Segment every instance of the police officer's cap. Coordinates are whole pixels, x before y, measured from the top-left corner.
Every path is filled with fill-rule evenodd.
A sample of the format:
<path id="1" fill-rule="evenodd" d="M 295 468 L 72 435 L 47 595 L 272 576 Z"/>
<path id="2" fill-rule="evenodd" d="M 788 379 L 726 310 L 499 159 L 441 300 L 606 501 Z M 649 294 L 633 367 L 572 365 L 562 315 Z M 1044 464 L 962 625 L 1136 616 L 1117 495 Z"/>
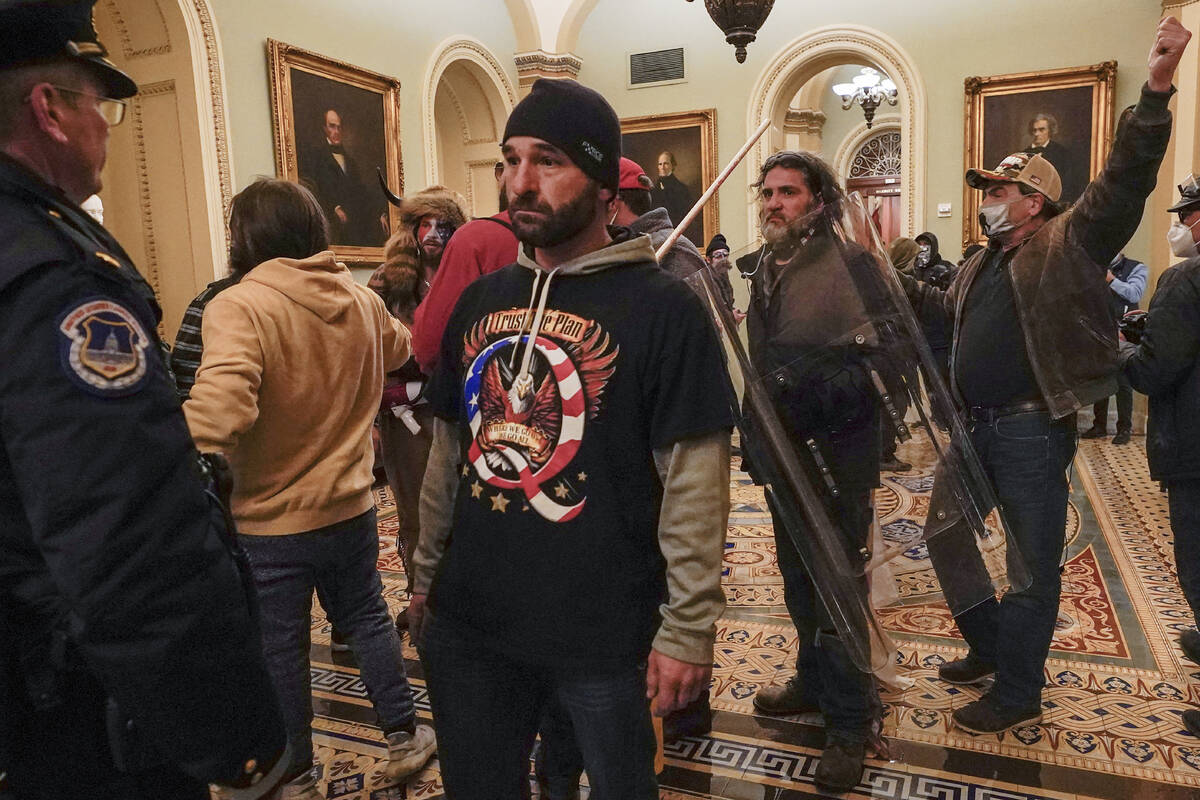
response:
<path id="1" fill-rule="evenodd" d="M 1194 175 L 1190 175 L 1177 186 L 1181 199 L 1168 209 L 1168 213 L 1173 213 L 1187 209 L 1195 210 L 1194 207 L 1200 205 L 1200 178 Z"/>
<path id="2" fill-rule="evenodd" d="M 107 51 L 99 41 L 92 20 L 92 8 L 97 0 L 0 0 L 0 70 L 24 65 L 63 59 L 79 61 L 89 66 L 96 77 L 103 83 L 105 95 L 116 100 L 137 94 L 136 82 L 107 59 Z"/>

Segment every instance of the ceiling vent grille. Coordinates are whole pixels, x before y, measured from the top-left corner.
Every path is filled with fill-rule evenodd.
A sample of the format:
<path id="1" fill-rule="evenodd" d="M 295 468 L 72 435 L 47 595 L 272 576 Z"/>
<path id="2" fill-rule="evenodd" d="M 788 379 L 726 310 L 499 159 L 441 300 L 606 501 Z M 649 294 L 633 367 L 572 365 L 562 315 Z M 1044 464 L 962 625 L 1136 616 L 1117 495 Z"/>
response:
<path id="1" fill-rule="evenodd" d="M 685 80 L 684 47 L 656 51 L 631 54 L 629 58 L 630 86 L 641 86 L 671 82 L 677 82 Z"/>

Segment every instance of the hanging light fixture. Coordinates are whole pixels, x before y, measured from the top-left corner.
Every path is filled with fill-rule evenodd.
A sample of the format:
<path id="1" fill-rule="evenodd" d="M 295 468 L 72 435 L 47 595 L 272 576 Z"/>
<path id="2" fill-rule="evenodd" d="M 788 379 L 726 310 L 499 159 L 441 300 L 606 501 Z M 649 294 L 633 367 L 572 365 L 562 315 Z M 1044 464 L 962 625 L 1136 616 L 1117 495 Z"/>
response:
<path id="1" fill-rule="evenodd" d="M 705 6 L 711 18 L 726 35 L 726 41 L 735 47 L 735 57 L 738 63 L 744 63 L 747 55 L 746 46 L 755 40 L 757 32 L 765 21 L 773 6 L 775 0 L 705 0 Z"/>
<path id="2" fill-rule="evenodd" d="M 844 110 L 848 110 L 856 103 L 862 107 L 868 130 L 872 127 L 873 121 L 877 108 L 885 100 L 892 106 L 897 105 L 897 87 L 891 79 L 872 68 L 866 67 L 852 79 L 852 83 L 843 83 L 834 85 L 831 90 L 842 98 Z"/>

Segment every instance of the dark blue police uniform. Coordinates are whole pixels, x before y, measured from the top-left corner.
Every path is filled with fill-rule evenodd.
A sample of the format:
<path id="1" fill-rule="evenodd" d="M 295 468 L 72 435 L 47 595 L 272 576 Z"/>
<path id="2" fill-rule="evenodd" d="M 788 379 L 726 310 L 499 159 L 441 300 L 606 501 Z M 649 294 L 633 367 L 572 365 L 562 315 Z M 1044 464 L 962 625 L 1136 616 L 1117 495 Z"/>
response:
<path id="1" fill-rule="evenodd" d="M 111 235 L 53 187 L 15 161 L 0 153 L 0 630 L 7 631 L 0 643 L 0 773 L 9 773 L 0 795 L 31 797 L 207 798 L 207 782 L 238 787 L 260 780 L 286 747 L 282 719 L 263 661 L 251 597 L 230 553 L 224 516 L 201 471 L 156 330 L 161 314 L 152 292 Z"/>

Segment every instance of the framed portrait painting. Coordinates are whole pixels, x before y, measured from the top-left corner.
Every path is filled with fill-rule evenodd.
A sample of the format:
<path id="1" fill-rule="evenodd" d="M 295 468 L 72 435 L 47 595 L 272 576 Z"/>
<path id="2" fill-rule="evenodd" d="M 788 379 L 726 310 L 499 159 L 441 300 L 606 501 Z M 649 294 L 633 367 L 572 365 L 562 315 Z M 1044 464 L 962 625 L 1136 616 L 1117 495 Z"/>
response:
<path id="1" fill-rule="evenodd" d="M 351 265 L 369 266 L 383 261 L 383 247 L 398 218 L 397 211 L 388 203 L 377 178 L 382 173 L 392 191 L 403 196 L 403 177 L 399 131 L 399 81 L 276 40 L 268 40 L 276 168 L 277 176 L 302 183 L 314 193 L 329 221 L 331 246 L 339 259 Z"/>
<path id="2" fill-rule="evenodd" d="M 1025 150 L 1041 154 L 1056 167 L 1062 182 L 1061 205 L 1074 204 L 1092 178 L 1100 171 L 1111 145 L 1113 133 L 1113 102 L 1117 63 L 1110 61 L 1090 66 L 987 77 L 970 77 L 965 80 L 966 106 L 966 129 L 965 168 L 993 168 L 1009 154 Z M 982 192 L 968 188 L 964 189 L 964 245 L 983 240 L 977 217 Z"/>
<path id="3" fill-rule="evenodd" d="M 654 207 L 665 207 L 674 225 L 678 225 L 717 175 L 715 108 L 703 110 L 621 119 L 623 155 L 639 164 L 653 182 L 652 197 Z M 715 195 L 683 233 L 702 253 L 707 243 L 719 230 L 719 217 L 717 199 Z"/>

